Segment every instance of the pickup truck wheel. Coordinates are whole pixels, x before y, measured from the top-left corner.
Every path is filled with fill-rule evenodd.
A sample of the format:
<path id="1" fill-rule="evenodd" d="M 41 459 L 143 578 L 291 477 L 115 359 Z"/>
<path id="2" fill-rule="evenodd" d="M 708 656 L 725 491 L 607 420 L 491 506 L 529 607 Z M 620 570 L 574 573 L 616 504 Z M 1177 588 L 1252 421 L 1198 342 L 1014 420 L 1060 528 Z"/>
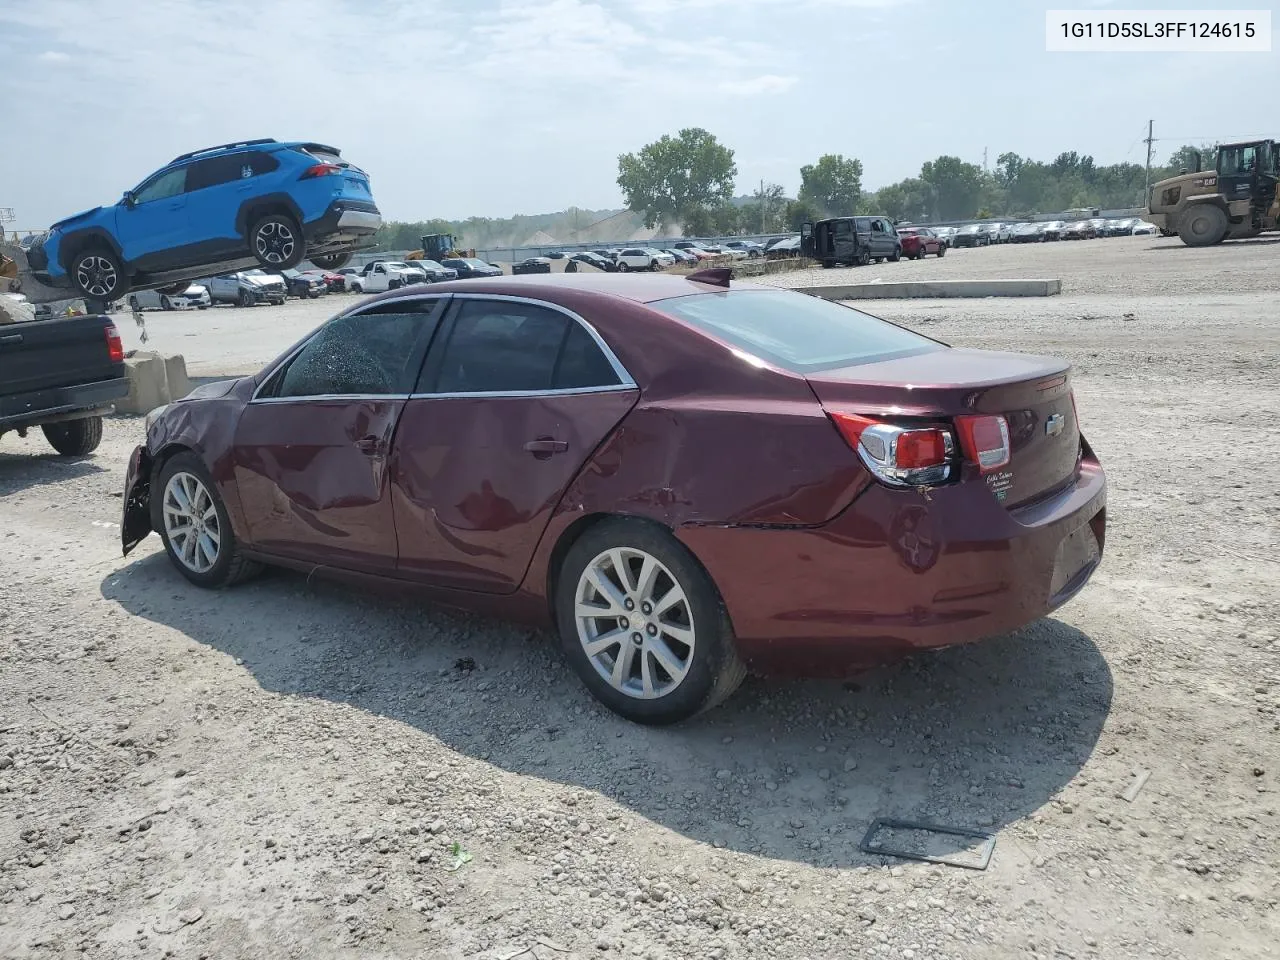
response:
<path id="1" fill-rule="evenodd" d="M 305 259 L 306 248 L 299 226 L 291 215 L 278 213 L 267 215 L 257 220 L 249 231 L 250 250 L 261 265 L 276 270 L 293 269 Z"/>
<path id="2" fill-rule="evenodd" d="M 103 421 L 99 415 L 85 418 L 42 425 L 41 429 L 48 441 L 58 453 L 64 456 L 84 456 L 94 451 L 102 441 Z"/>
<path id="3" fill-rule="evenodd" d="M 332 271 L 337 270 L 345 266 L 352 258 L 353 254 L 351 252 L 315 256 L 311 257 L 311 262 L 318 268 Z"/>
<path id="4" fill-rule="evenodd" d="M 73 259 L 69 273 L 76 289 L 82 296 L 103 301 L 110 301 L 119 298 L 126 290 L 128 285 L 120 259 L 106 247 L 96 246 L 79 252 Z"/>
<path id="5" fill-rule="evenodd" d="M 257 572 L 261 566 L 241 555 L 226 509 L 204 464 L 194 453 L 179 453 L 165 462 L 152 486 L 151 512 L 153 529 L 158 530 L 171 561 L 188 580 L 201 587 L 214 588 L 228 586 Z"/>

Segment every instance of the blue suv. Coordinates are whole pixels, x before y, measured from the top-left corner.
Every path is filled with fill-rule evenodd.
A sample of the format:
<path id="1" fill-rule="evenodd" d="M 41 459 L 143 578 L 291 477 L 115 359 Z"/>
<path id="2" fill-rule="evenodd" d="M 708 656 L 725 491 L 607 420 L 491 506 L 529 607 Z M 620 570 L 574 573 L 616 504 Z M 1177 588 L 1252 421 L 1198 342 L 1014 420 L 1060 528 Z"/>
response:
<path id="1" fill-rule="evenodd" d="M 49 285 L 74 289 L 79 296 L 110 302 L 133 290 L 153 288 L 181 292 L 192 279 L 259 266 L 275 271 L 294 268 L 306 258 L 322 269 L 335 270 L 345 265 L 355 250 L 370 246 L 383 219 L 372 197 L 367 174 L 342 159 L 337 149 L 316 143 L 261 139 L 222 145 L 181 155 L 108 207 L 98 207 L 60 221 L 28 249 L 28 262 L 37 279 Z"/>

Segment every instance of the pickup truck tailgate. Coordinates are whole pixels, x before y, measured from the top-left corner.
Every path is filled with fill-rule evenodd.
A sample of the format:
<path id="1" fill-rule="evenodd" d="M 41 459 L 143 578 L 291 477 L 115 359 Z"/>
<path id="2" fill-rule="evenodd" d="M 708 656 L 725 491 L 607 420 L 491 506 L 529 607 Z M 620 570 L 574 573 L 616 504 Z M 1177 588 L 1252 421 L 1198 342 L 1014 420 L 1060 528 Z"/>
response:
<path id="1" fill-rule="evenodd" d="M 108 332 L 115 333 L 114 325 L 108 316 L 78 316 L 15 324 L 0 325 L 0 396 L 28 393 L 119 378 L 125 375 L 120 359 L 113 359 L 110 352 Z"/>
<path id="2" fill-rule="evenodd" d="M 108 316 L 73 317 L 0 325 L 0 432 L 48 422 L 82 411 L 102 409 L 128 393 L 123 351 L 118 332 Z"/>

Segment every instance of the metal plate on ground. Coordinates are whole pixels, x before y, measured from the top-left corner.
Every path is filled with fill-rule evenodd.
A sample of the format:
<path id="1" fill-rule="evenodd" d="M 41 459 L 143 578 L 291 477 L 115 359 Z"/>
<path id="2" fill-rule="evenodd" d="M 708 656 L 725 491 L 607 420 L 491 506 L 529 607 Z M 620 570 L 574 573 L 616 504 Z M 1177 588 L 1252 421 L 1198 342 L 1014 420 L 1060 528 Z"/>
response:
<path id="1" fill-rule="evenodd" d="M 993 834 L 962 828 L 884 818 L 878 818 L 872 822 L 858 848 L 866 853 L 908 859 L 974 870 L 985 870 L 989 864 L 994 850 L 995 838 Z"/>

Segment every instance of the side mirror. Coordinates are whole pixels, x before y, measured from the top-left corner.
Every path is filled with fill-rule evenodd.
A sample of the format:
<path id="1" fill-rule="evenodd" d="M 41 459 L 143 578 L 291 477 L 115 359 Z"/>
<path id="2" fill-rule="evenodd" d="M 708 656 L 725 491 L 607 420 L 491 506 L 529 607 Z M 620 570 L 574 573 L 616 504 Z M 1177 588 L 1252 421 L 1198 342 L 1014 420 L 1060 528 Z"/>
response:
<path id="1" fill-rule="evenodd" d="M 135 194 L 131 191 L 125 191 L 122 197 L 121 203 L 128 208 L 133 208 L 136 204 L 136 199 Z"/>

